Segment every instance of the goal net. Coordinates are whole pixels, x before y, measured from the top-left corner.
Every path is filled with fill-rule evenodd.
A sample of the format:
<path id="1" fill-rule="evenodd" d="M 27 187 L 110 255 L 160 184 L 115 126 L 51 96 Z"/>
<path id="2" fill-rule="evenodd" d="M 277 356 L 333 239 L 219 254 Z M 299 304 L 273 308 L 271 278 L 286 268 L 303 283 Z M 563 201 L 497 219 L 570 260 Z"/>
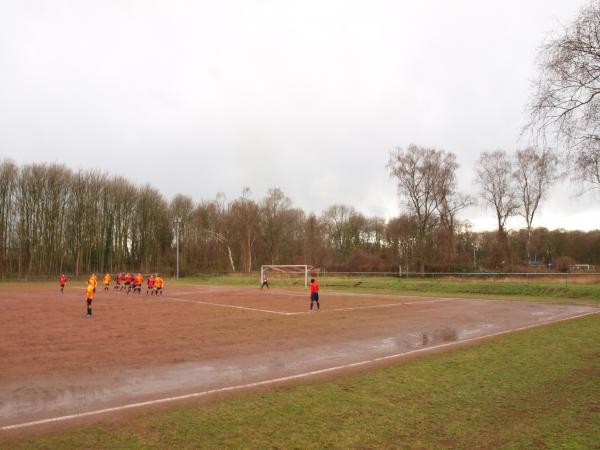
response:
<path id="1" fill-rule="evenodd" d="M 317 276 L 321 270 L 309 265 L 262 265 L 261 267 L 260 282 L 262 283 L 264 276 L 267 276 L 270 283 L 275 282 L 279 284 L 290 286 L 301 286 L 308 287 L 308 281 L 311 276 Z"/>

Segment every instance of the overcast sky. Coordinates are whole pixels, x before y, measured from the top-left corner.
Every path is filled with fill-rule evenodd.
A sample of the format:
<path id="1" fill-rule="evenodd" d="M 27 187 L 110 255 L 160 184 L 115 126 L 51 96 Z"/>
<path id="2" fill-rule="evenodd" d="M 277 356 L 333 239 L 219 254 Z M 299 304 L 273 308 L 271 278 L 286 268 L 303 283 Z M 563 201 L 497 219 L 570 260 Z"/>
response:
<path id="1" fill-rule="evenodd" d="M 259 200 L 270 187 L 280 187 L 298 208 L 319 213 L 336 202 L 351 205 L 365 214 L 392 217 L 401 212 L 396 189 L 385 168 L 391 150 L 414 143 L 455 152 L 459 163 L 459 189 L 475 195 L 474 164 L 482 151 L 510 150 L 527 146 L 518 136 L 526 120 L 526 105 L 536 73 L 537 50 L 549 32 L 571 22 L 585 2 L 577 0 L 327 1 L 69 1 L 0 0 L 0 157 L 22 162 L 59 162 L 73 168 L 96 168 L 126 177 L 137 184 L 151 183 L 169 198 L 180 192 L 197 200 L 212 199 L 222 190 L 229 200 L 238 197 L 246 185 Z M 600 197 L 575 197 L 577 186 L 557 184 L 533 225 L 587 230 L 599 228 Z M 481 206 L 463 213 L 476 229 L 494 229 L 493 212 Z M 523 227 L 522 219 L 514 219 L 509 226 Z"/>

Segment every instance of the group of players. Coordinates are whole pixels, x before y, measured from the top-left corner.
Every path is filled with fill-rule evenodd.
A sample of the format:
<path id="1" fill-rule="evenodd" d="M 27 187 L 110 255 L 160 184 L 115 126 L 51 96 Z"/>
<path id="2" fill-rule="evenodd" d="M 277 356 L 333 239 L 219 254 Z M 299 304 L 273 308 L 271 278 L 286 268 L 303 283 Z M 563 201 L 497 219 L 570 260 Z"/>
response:
<path id="1" fill-rule="evenodd" d="M 119 273 L 115 278 L 113 290 L 121 291 L 125 290 L 128 296 L 130 292 L 141 294 L 144 278 L 143 274 Z M 146 294 L 155 295 L 163 295 L 164 279 L 157 274 L 152 274 L 148 277 Z M 97 281 L 97 277 L 94 272 L 88 280 L 86 291 L 86 298 L 87 308 L 86 317 L 92 317 L 92 302 L 96 291 Z M 106 273 L 103 278 L 104 291 L 108 291 L 112 280 L 111 274 Z M 60 285 L 61 293 L 63 293 L 67 283 L 66 275 L 62 274 L 59 281 Z"/>
<path id="2" fill-rule="evenodd" d="M 129 296 L 130 292 L 141 294 L 142 286 L 145 277 L 142 274 L 120 273 L 116 276 L 113 289 L 120 291 L 125 290 Z M 147 281 L 147 287 L 146 294 L 155 295 L 162 295 L 163 291 L 164 281 L 158 274 L 153 275 L 151 274 Z M 87 308 L 86 317 L 92 317 L 92 310 L 91 308 L 94 295 L 96 291 L 97 279 L 96 274 L 92 274 L 88 281 L 86 292 L 86 298 Z M 319 286 L 314 279 L 310 279 L 310 307 L 309 312 L 313 311 L 313 303 L 316 303 L 317 311 L 320 310 L 319 295 Z M 106 273 L 103 278 L 104 291 L 109 291 L 110 284 L 112 280 L 111 274 Z M 261 290 L 266 286 L 269 290 L 268 275 L 264 274 L 261 281 Z M 63 292 L 67 282 L 67 277 L 63 274 L 60 278 L 60 282 L 61 293 Z"/>
<path id="3" fill-rule="evenodd" d="M 142 274 L 120 273 L 115 278 L 113 289 L 115 290 L 124 291 L 128 294 L 131 292 L 141 294 L 144 277 Z M 155 275 L 151 274 L 147 280 L 147 287 L 146 294 L 155 295 L 162 295 L 163 291 L 164 282 L 163 278 L 156 274 Z M 112 280 L 111 274 L 106 274 L 103 279 L 104 289 L 105 291 L 109 291 L 109 287 Z"/>

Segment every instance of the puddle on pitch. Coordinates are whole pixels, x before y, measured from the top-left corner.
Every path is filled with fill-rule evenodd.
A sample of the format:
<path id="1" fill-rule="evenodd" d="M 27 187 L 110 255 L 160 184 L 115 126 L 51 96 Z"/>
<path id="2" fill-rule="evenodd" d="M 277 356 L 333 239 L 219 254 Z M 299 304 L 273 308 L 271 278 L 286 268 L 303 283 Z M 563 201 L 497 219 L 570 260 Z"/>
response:
<path id="1" fill-rule="evenodd" d="M 422 346 L 426 346 L 440 343 L 458 341 L 458 335 L 456 330 L 452 328 L 442 328 L 434 331 L 430 333 L 422 333 L 421 340 Z"/>

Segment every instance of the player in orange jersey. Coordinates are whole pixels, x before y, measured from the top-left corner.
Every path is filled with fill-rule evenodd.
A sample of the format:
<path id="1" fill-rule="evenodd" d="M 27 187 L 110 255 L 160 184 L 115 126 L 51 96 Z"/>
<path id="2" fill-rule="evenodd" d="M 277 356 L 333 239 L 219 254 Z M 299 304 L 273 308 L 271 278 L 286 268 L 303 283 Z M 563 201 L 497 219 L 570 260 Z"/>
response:
<path id="1" fill-rule="evenodd" d="M 158 274 L 155 278 L 154 286 L 155 288 L 155 293 L 157 296 L 160 292 L 161 296 L 163 292 L 162 290 L 164 285 L 164 280 Z"/>
<path id="2" fill-rule="evenodd" d="M 88 285 L 86 291 L 86 296 L 87 310 L 86 317 L 91 318 L 92 316 L 92 304 L 94 293 L 94 287 L 92 283 L 88 283 Z"/>
<path id="3" fill-rule="evenodd" d="M 93 273 L 90 277 L 88 281 L 88 284 L 91 284 L 93 288 L 93 292 L 95 293 L 96 291 L 97 281 L 97 277 L 95 273 Z"/>
<path id="4" fill-rule="evenodd" d="M 111 276 L 107 272 L 103 278 L 103 280 L 104 290 L 107 291 L 109 290 L 109 286 L 111 281 Z"/>
<path id="5" fill-rule="evenodd" d="M 140 295 L 141 293 L 141 287 L 143 279 L 142 275 L 138 273 L 135 277 L 134 280 L 134 284 L 133 291 L 135 292 L 137 291 Z"/>

